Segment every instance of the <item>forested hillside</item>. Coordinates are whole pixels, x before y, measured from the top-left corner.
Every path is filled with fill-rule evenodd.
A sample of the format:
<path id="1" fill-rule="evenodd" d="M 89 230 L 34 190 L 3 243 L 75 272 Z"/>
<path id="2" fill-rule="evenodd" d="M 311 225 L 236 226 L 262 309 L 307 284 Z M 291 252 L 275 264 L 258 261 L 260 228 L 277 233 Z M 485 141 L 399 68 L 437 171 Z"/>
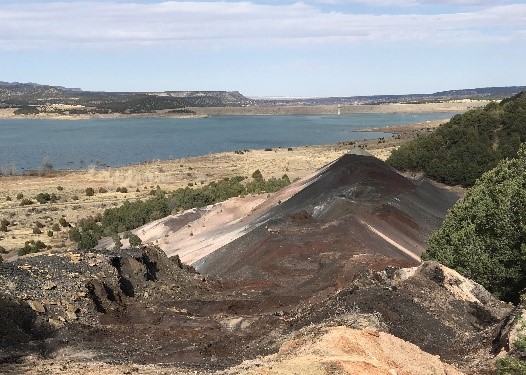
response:
<path id="1" fill-rule="evenodd" d="M 461 115 L 456 115 L 447 123 L 431 134 L 416 139 L 402 146 L 391 155 L 387 162 L 398 170 L 407 171 L 423 171 L 427 176 L 444 183 L 455 185 L 472 186 L 477 178 L 497 164 L 499 160 L 515 156 L 521 143 L 526 141 L 526 93 L 522 92 L 512 97 L 504 100 L 499 103 L 494 102 L 481 109 L 472 110 Z"/>
<path id="2" fill-rule="evenodd" d="M 440 229 L 429 238 L 429 247 L 423 255 L 423 259 L 434 259 L 447 266 L 455 269 L 463 275 L 481 284 L 501 299 L 517 302 L 526 285 L 526 189 L 526 144 L 519 149 L 518 155 L 514 158 L 500 161 L 496 167 L 483 174 L 465 196 L 452 207 Z"/>
<path id="3" fill-rule="evenodd" d="M 192 113 L 187 107 L 217 106 L 218 107 L 231 106 L 235 107 L 249 104 L 253 102 L 236 91 L 178 91 L 156 92 L 116 92 L 86 91 L 76 88 L 68 88 L 57 86 L 42 85 L 33 83 L 9 83 L 0 81 L 0 108 L 19 108 L 16 114 L 36 114 L 43 112 L 64 114 L 64 110 L 53 106 L 59 104 L 77 107 L 67 109 L 69 114 L 100 114 L 117 113 L 128 114 L 151 113 L 164 110 L 171 110 L 177 113 Z"/>

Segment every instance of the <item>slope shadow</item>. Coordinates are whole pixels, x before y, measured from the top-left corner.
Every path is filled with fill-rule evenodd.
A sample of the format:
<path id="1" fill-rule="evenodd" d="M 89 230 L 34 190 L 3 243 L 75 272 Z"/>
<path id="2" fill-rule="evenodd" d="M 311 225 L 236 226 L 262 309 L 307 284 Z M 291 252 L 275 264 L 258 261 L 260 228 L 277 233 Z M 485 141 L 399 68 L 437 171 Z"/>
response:
<path id="1" fill-rule="evenodd" d="M 6 295 L 0 295 L 0 364 L 12 362 L 16 361 L 20 358 L 29 354 L 37 354 L 44 355 L 52 349 L 45 340 L 54 336 L 56 332 L 42 316 L 31 308 L 25 301 L 21 301 Z"/>

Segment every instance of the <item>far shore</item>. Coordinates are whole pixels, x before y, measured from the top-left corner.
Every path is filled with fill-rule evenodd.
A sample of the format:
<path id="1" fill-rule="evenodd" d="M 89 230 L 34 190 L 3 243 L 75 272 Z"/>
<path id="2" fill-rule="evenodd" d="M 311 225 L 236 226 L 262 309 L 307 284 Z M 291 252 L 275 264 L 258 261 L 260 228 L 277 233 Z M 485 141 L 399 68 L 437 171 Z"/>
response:
<path id="1" fill-rule="evenodd" d="M 259 106 L 237 107 L 202 107 L 187 108 L 199 115 L 217 116 L 228 115 L 232 116 L 237 115 L 338 115 L 338 111 L 340 115 L 363 114 L 373 114 L 402 113 L 406 114 L 413 113 L 439 113 L 464 112 L 475 108 L 479 108 L 484 106 L 491 102 L 487 100 L 451 100 L 453 101 L 430 103 L 421 103 L 417 104 L 409 103 L 393 103 L 373 105 L 360 104 L 348 105 L 324 105 L 302 106 Z"/>
<path id="2" fill-rule="evenodd" d="M 14 113 L 17 108 L 5 108 L 0 110 L 0 120 L 5 119 L 25 119 L 48 120 L 73 120 L 106 119 L 118 119 L 163 118 L 188 119 L 196 118 L 196 119 L 209 117 L 207 115 L 197 114 L 184 114 L 162 113 L 163 112 L 155 113 L 133 114 L 123 114 L 119 113 L 105 114 L 61 114 L 49 112 L 50 113 L 42 113 L 35 115 L 17 115 Z"/>
<path id="3" fill-rule="evenodd" d="M 43 113 L 36 115 L 14 115 L 16 108 L 0 108 L 0 119 L 31 119 L 64 120 L 107 119 L 120 118 L 172 118 L 176 119 L 187 118 L 204 118 L 210 116 L 246 116 L 269 115 L 339 115 L 361 114 L 410 113 L 441 113 L 462 112 L 487 105 L 491 101 L 485 100 L 453 100 L 444 102 L 415 104 L 409 103 L 394 103 L 374 105 L 357 104 L 353 105 L 346 105 L 280 106 L 265 106 L 261 105 L 241 107 L 199 107 L 187 108 L 195 114 L 179 114 L 160 111 L 154 113 L 132 114 L 122 114 L 118 113 L 106 114 L 77 115 L 73 114 L 60 114 L 52 112 Z"/>

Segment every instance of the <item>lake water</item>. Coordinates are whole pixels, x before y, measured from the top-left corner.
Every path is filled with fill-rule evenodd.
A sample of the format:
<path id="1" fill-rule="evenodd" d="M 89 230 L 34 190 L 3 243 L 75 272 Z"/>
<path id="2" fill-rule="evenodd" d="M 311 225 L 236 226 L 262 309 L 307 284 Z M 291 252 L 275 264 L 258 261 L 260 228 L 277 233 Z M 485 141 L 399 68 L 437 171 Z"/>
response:
<path id="1" fill-rule="evenodd" d="M 430 113 L 426 114 L 359 114 L 336 116 L 228 116 L 188 119 L 149 118 L 145 119 L 98 119 L 71 121 L 11 119 L 0 120 L 0 166 L 15 162 L 18 173 L 37 169 L 42 166 L 45 158 L 50 161 L 55 169 L 81 169 L 93 165 L 100 167 L 110 166 L 114 167 L 157 159 L 172 159 L 228 151 L 336 143 L 343 141 L 383 137 L 391 134 L 355 132 L 360 129 L 420 122 L 453 117 L 454 113 Z"/>

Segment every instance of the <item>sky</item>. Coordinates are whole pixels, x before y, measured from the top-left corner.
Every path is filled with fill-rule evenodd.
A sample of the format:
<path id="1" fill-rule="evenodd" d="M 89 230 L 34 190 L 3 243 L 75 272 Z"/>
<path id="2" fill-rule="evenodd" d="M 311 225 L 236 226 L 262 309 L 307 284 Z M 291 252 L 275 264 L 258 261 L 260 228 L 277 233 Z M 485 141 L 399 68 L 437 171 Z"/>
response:
<path id="1" fill-rule="evenodd" d="M 250 97 L 305 97 L 424 93 L 465 88 L 526 85 L 526 0 L 361 0 L 247 1 L 186 1 L 124 0 L 102 1 L 0 0 L 0 82 L 31 82 L 101 91 L 217 90 L 238 91 Z"/>

